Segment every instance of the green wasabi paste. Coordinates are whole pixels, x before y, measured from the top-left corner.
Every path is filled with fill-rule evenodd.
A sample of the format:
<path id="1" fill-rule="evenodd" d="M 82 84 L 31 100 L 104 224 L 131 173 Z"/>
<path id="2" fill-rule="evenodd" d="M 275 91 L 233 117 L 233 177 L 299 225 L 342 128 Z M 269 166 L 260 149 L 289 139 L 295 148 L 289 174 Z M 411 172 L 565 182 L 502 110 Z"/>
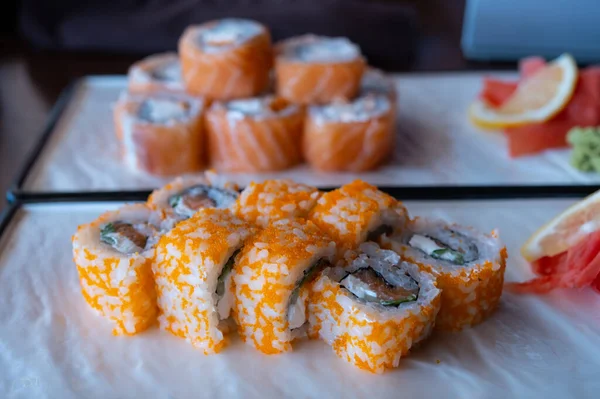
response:
<path id="1" fill-rule="evenodd" d="M 598 127 L 575 127 L 570 130 L 567 135 L 567 141 L 573 148 L 570 161 L 572 166 L 584 172 L 593 172 L 600 173 L 600 126 Z"/>

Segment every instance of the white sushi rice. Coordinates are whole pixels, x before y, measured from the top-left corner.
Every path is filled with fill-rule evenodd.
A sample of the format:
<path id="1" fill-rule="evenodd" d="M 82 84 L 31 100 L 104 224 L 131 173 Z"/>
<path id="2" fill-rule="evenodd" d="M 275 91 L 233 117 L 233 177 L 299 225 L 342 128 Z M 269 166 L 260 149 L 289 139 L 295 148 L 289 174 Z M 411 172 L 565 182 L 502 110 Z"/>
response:
<path id="1" fill-rule="evenodd" d="M 281 50 L 280 55 L 291 61 L 310 63 L 323 63 L 346 62 L 353 61 L 361 57 L 360 48 L 348 39 L 341 37 L 334 37 L 318 36 L 309 34 L 289 39 L 282 42 L 280 46 Z"/>
<path id="2" fill-rule="evenodd" d="M 479 267 L 482 263 L 489 262 L 493 263 L 493 271 L 499 270 L 500 265 L 497 261 L 499 253 L 503 246 L 496 231 L 491 235 L 481 233 L 472 228 L 448 223 L 444 221 L 424 218 L 415 218 L 400 237 L 396 236 L 395 240 L 399 239 L 403 247 L 402 252 L 418 263 L 425 264 L 433 264 L 438 270 L 455 275 L 461 274 L 463 269 L 469 271 Z M 454 246 L 458 245 L 465 251 L 465 255 L 474 259 L 467 262 L 463 265 L 457 265 L 446 259 L 435 259 L 425 253 L 438 249 L 443 249 L 436 242 L 426 237 L 435 237 L 443 240 L 444 235 Z M 469 254 L 467 248 L 470 245 L 476 248 L 476 254 Z M 461 235 L 453 238 L 448 236 L 452 234 L 448 229 Z"/>
<path id="3" fill-rule="evenodd" d="M 189 103 L 174 99 L 150 98 L 142 102 L 138 111 L 138 117 L 145 121 L 156 124 L 167 124 L 185 120 L 188 119 L 189 113 Z"/>
<path id="4" fill-rule="evenodd" d="M 227 109 L 227 118 L 234 120 L 238 120 L 246 118 L 251 118 L 257 120 L 279 117 L 285 117 L 291 115 L 300 111 L 300 106 L 293 104 L 289 104 L 284 108 L 276 111 L 271 108 L 271 105 L 274 100 L 274 96 L 265 96 L 261 97 L 234 100 L 223 104 L 221 103 L 216 103 L 213 107 Z"/>
<path id="5" fill-rule="evenodd" d="M 198 34 L 198 42 L 202 50 L 207 53 L 217 53 L 229 50 L 233 48 L 237 47 L 263 32 L 264 28 L 259 24 L 251 20 L 230 18 L 220 20 L 200 30 Z"/>
<path id="6" fill-rule="evenodd" d="M 150 56 L 132 65 L 128 72 L 128 78 L 130 85 L 152 83 L 156 83 L 165 88 L 176 91 L 184 91 L 182 79 L 180 59 L 176 53 L 170 52 L 168 53 L 163 53 Z"/>
<path id="7" fill-rule="evenodd" d="M 320 106 L 309 106 L 310 117 L 317 123 L 327 123 L 336 122 L 347 123 L 367 121 L 381 116 L 387 113 L 391 110 L 391 102 L 389 97 L 385 95 L 372 93 L 369 93 L 350 102 L 338 102 Z"/>

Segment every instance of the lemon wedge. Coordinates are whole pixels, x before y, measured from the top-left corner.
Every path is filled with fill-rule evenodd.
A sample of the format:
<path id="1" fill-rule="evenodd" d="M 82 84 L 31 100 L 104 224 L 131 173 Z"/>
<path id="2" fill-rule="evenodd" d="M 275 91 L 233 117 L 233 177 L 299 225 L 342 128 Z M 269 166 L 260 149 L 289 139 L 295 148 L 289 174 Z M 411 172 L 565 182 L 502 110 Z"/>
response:
<path id="1" fill-rule="evenodd" d="M 469 117 L 473 124 L 482 129 L 496 129 L 519 126 L 525 124 L 545 122 L 564 109 L 570 100 L 577 84 L 578 70 L 575 60 L 568 54 L 563 54 L 533 75 L 520 83 L 516 91 L 502 106 L 495 108 L 481 100 L 477 100 L 469 107 Z"/>
<path id="2" fill-rule="evenodd" d="M 554 256 L 564 252 L 571 247 L 577 244 L 589 234 L 594 232 L 600 230 L 600 191 L 598 191 L 573 205 L 547 223 L 535 232 L 526 242 L 521 249 L 521 253 L 527 261 L 532 262 L 545 256 Z"/>

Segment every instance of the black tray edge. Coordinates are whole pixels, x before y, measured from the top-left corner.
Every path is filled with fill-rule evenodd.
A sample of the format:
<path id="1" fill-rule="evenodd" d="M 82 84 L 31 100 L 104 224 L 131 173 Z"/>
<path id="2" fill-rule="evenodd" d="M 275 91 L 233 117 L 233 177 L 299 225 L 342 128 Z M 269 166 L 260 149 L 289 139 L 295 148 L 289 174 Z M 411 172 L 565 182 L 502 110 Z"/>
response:
<path id="1" fill-rule="evenodd" d="M 419 200 L 423 201 L 446 200 L 496 200 L 521 199 L 581 198 L 600 190 L 600 185 L 564 186 L 547 185 L 549 186 L 430 186 L 408 187 L 394 187 L 380 186 L 379 189 L 400 200 Z M 150 193 L 150 190 L 141 190 L 137 191 L 105 191 L 83 192 L 55 192 L 19 193 L 18 200 L 23 203 L 74 202 L 110 201 L 114 202 L 119 201 L 125 202 L 130 201 L 145 201 Z M 322 191 L 330 191 L 335 188 L 321 188 Z"/>
<path id="2" fill-rule="evenodd" d="M 21 205 L 21 201 L 17 201 L 8 205 L 0 214 L 0 242 L 4 239 L 4 234 L 11 223 L 18 210 L 20 209 Z"/>
<path id="3" fill-rule="evenodd" d="M 52 108 L 49 115 L 41 135 L 38 141 L 31 152 L 27 156 L 25 162 L 19 171 L 14 181 L 7 192 L 6 197 L 9 203 L 11 203 L 18 199 L 23 192 L 23 186 L 28 178 L 53 134 L 57 125 L 71 102 L 73 96 L 85 78 L 80 78 L 70 82 L 64 90 L 60 94 L 58 99 Z"/>

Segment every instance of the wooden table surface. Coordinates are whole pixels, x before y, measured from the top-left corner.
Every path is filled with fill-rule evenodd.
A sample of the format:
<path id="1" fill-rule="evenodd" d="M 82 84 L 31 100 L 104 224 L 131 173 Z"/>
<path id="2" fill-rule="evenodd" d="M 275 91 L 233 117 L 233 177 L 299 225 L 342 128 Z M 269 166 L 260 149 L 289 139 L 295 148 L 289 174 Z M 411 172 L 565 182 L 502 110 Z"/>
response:
<path id="1" fill-rule="evenodd" d="M 124 74 L 131 63 L 140 58 L 140 55 L 117 55 L 42 51 L 32 49 L 17 38 L 0 38 L 0 45 L 3 50 L 0 56 L 0 167 L 2 171 L 0 175 L 0 193 L 5 193 L 25 160 L 25 156 L 29 153 L 39 138 L 51 109 L 63 89 L 72 81 L 82 76 L 94 74 Z M 414 59 L 408 60 L 405 69 L 397 72 L 418 71 L 442 71 L 472 69 L 484 69 L 513 67 L 507 64 L 494 65 L 468 62 L 463 58 L 459 47 L 462 18 L 462 10 L 455 7 L 449 7 L 446 13 L 439 10 L 424 17 L 428 27 L 422 35 Z M 445 2 L 438 2 L 443 8 Z M 0 201 L 0 209 L 5 205 Z"/>

